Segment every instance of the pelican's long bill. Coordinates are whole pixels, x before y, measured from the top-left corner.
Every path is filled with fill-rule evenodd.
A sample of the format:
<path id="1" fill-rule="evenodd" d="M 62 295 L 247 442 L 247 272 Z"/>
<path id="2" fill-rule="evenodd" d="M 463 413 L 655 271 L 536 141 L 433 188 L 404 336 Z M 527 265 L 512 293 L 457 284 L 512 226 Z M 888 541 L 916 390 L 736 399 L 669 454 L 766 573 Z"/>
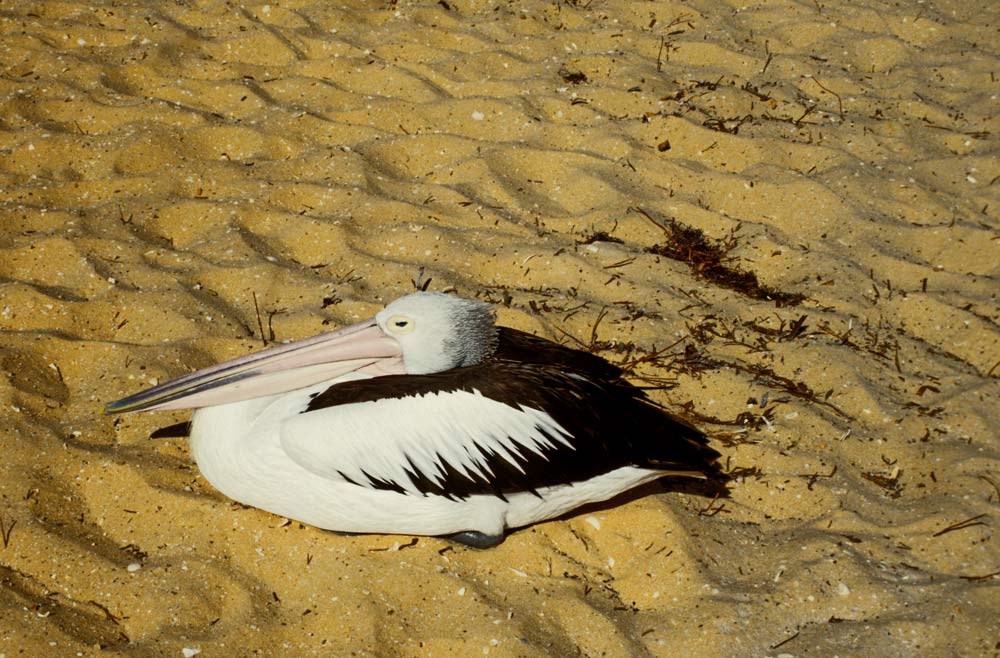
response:
<path id="1" fill-rule="evenodd" d="M 384 333 L 373 319 L 337 330 L 233 359 L 177 378 L 105 405 L 104 412 L 108 414 L 133 411 L 195 408 L 222 404 L 294 390 L 338 377 L 351 372 L 362 372 L 370 375 L 405 374 L 399 342 Z"/>

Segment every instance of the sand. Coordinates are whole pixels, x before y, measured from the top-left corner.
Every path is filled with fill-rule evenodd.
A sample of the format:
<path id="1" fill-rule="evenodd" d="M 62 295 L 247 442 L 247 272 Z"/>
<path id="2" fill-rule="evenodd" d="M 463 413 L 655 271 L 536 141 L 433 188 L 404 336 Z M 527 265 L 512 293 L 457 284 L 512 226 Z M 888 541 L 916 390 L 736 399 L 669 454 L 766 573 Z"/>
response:
<path id="1" fill-rule="evenodd" d="M 954 2 L 517 2 L 35 2 L 11 0 L 0 9 L 0 656 L 997 656 L 1000 637 L 1000 381 L 1000 211 L 998 5 Z M 635 381 L 660 383 L 652 397 L 708 431 L 734 480 L 718 500 L 664 486 L 515 533 L 500 547 L 482 552 L 431 538 L 334 535 L 230 502 L 199 477 L 183 438 L 149 438 L 155 429 L 188 419 L 186 412 L 102 416 L 101 404 L 175 375 L 262 347 L 262 341 L 300 338 L 362 318 L 411 289 L 422 268 L 431 288 L 494 301 L 500 322 L 636 365 Z M 753 273 L 759 287 L 724 286 L 726 272 Z M 722 256 L 713 266 L 690 241 L 699 236 Z"/>

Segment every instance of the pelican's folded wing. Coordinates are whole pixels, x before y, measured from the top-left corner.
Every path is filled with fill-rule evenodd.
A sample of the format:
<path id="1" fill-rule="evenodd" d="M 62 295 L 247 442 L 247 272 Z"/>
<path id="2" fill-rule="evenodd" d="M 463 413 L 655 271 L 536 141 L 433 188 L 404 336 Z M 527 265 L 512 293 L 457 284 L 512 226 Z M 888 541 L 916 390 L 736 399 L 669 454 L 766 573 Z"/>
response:
<path id="1" fill-rule="evenodd" d="M 359 485 L 408 492 L 462 497 L 477 494 L 498 495 L 581 481 L 626 465 L 676 472 L 713 472 L 717 453 L 708 446 L 703 435 L 647 402 L 642 392 L 624 382 L 596 381 L 576 372 L 536 364 L 494 360 L 479 365 L 426 375 L 397 375 L 339 383 L 316 395 L 302 413 L 282 423 L 281 443 L 288 455 L 302 466 L 325 477 L 344 479 Z"/>
<path id="2" fill-rule="evenodd" d="M 361 485 L 407 492 L 461 497 L 477 493 L 501 494 L 506 490 L 530 490 L 551 478 L 544 473 L 558 468 L 559 453 L 574 450 L 570 434 L 547 414 L 537 409 L 510 406 L 482 395 L 478 390 L 453 390 L 340 404 L 309 411 L 285 422 L 281 431 L 282 447 L 291 458 L 309 470 L 328 478 L 340 478 Z"/>

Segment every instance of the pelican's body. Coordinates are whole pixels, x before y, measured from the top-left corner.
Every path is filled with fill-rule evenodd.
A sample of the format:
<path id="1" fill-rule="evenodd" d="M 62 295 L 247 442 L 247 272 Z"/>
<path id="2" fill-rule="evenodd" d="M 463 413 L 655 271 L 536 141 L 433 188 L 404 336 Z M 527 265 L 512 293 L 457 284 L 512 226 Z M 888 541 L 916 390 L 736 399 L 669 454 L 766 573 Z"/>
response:
<path id="1" fill-rule="evenodd" d="M 601 501 L 667 474 L 715 474 L 717 453 L 707 446 L 703 435 L 650 403 L 642 391 L 623 380 L 621 370 L 603 360 L 512 329 L 494 326 L 489 308 L 482 303 L 434 293 L 415 293 L 389 304 L 374 321 L 239 359 L 182 377 L 108 406 L 108 411 L 199 406 L 191 425 L 191 452 L 205 478 L 220 491 L 237 501 L 322 528 L 344 532 L 446 535 L 477 546 L 495 545 L 511 529 L 552 518 L 587 503 Z"/>

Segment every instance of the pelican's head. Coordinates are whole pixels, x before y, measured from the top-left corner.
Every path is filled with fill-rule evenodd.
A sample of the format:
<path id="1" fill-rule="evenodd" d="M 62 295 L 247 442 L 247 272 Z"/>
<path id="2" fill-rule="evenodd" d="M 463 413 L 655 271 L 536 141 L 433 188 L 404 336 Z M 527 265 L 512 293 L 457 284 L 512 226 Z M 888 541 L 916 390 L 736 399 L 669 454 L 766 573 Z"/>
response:
<path id="1" fill-rule="evenodd" d="M 389 304 L 375 317 L 378 327 L 388 336 L 393 338 L 399 343 L 405 368 L 408 374 L 427 374 L 480 363 L 496 350 L 498 333 L 490 306 L 482 302 L 434 292 L 418 292 L 403 297 Z"/>
<path id="2" fill-rule="evenodd" d="M 439 293 L 418 292 L 403 297 L 391 303 L 373 319 L 330 332 L 244 356 L 182 376 L 106 405 L 105 413 L 144 410 L 194 408 L 223 404 L 281 393 L 329 381 L 354 373 L 373 377 L 395 374 L 427 374 L 480 363 L 496 350 L 498 333 L 489 304 Z"/>

